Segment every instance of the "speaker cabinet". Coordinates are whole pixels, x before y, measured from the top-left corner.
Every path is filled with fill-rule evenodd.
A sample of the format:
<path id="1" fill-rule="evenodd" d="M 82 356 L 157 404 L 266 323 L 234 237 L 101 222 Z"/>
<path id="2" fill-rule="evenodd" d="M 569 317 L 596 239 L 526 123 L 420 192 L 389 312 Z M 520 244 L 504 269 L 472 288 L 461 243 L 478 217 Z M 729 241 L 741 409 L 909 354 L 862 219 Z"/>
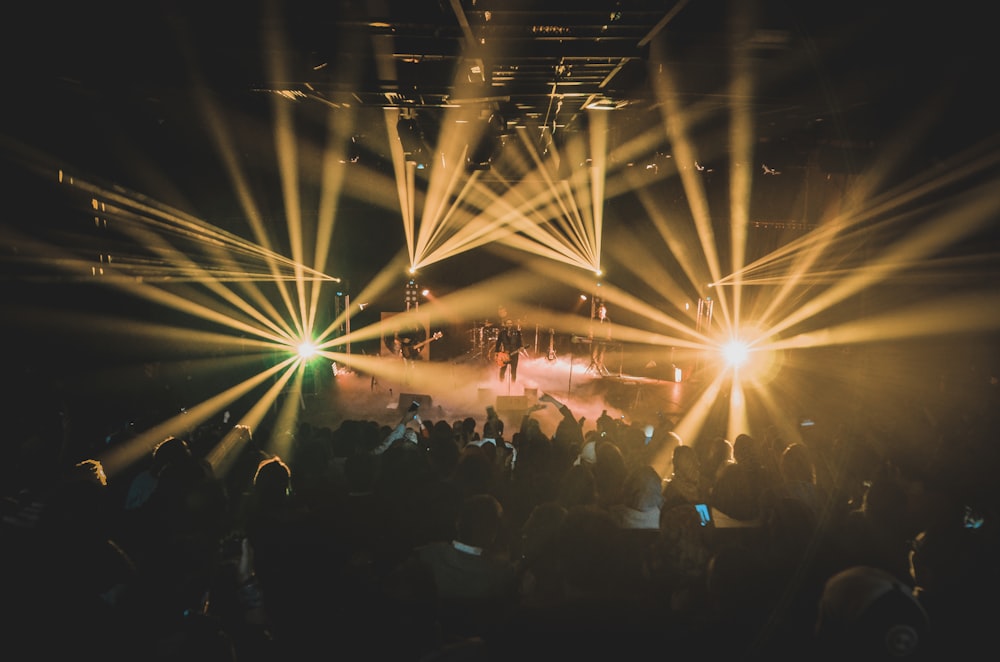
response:
<path id="1" fill-rule="evenodd" d="M 497 396 L 495 408 L 498 413 L 510 416 L 515 416 L 519 417 L 524 415 L 528 407 L 528 400 L 526 396 Z"/>

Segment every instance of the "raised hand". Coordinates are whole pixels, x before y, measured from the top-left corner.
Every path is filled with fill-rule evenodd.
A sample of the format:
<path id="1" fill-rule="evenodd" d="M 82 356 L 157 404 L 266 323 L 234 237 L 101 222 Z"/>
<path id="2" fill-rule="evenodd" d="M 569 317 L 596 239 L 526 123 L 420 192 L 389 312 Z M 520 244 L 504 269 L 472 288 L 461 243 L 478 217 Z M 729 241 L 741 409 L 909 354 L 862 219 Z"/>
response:
<path id="1" fill-rule="evenodd" d="M 547 393 L 543 393 L 539 398 L 539 400 L 552 404 L 558 408 L 562 407 L 562 403 L 557 400 L 553 397 Z"/>

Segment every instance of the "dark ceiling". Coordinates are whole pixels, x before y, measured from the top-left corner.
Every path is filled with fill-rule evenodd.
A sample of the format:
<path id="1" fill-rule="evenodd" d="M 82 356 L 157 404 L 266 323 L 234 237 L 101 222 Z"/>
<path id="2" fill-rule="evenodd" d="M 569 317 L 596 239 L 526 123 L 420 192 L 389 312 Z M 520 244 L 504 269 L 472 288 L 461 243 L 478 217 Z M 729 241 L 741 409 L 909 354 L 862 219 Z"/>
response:
<path id="1" fill-rule="evenodd" d="M 946 105 L 963 104 L 982 92 L 977 76 L 988 72 L 994 49 L 974 14 L 915 14 L 902 3 L 853 0 L 820 3 L 772 0 L 756 3 L 721 0 L 614 0 L 533 2 L 529 0 L 399 0 L 317 3 L 291 0 L 276 13 L 246 11 L 233 22 L 193 24 L 216 89 L 280 94 L 301 105 L 313 103 L 322 111 L 348 109 L 357 113 L 357 131 L 374 152 L 386 150 L 383 108 L 417 116 L 432 143 L 447 120 L 497 115 L 510 136 L 520 127 L 544 149 L 551 139 L 587 128 L 587 108 L 613 108 L 611 149 L 668 117 L 662 81 L 670 76 L 670 103 L 698 113 L 690 128 L 715 159 L 725 150 L 730 112 L 737 106 L 750 109 L 758 143 L 807 140 L 869 146 L 898 122 L 901 110 L 944 96 Z M 281 56 L 282 65 L 258 69 L 264 54 Z M 283 40 L 260 47 L 262 32 Z M 952 141 L 962 129 L 950 124 L 947 139 Z"/>
<path id="2" fill-rule="evenodd" d="M 168 122 L 191 122 L 200 111 L 190 94 L 201 86 L 243 113 L 272 113 L 262 97 L 280 94 L 326 131 L 329 111 L 351 113 L 353 130 L 369 151 L 386 157 L 385 107 L 417 116 L 432 142 L 448 109 L 483 119 L 495 112 L 509 132 L 522 127 L 544 147 L 548 139 L 584 127 L 587 107 L 610 106 L 616 141 L 664 121 L 663 79 L 672 78 L 671 102 L 700 113 L 692 129 L 717 142 L 727 140 L 727 113 L 738 103 L 752 109 L 754 129 L 760 142 L 798 138 L 807 131 L 812 139 L 869 144 L 916 106 L 937 98 L 953 116 L 961 116 L 955 107 L 984 93 L 977 76 L 992 70 L 996 51 L 977 15 L 958 11 L 918 14 L 906 3 L 847 0 L 833 4 L 776 0 L 753 3 L 718 0 L 613 0 L 532 2 L 525 0 L 408 0 L 309 2 L 304 0 L 203 3 L 186 0 L 137 4 L 116 1 L 56 8 L 20 8 L 6 24 L 11 36 L 4 44 L 14 98 L 20 97 L 14 118 L 56 135 L 68 111 L 128 112 L 117 128 L 158 131 Z M 949 141 L 981 128 L 975 121 L 947 127 Z M 738 87 L 734 81 L 751 80 L 751 87 Z"/>
<path id="3" fill-rule="evenodd" d="M 304 144 L 356 146 L 364 163 L 391 176 L 391 147 L 398 134 L 392 124 L 401 114 L 418 120 L 432 151 L 446 121 L 495 118 L 507 140 L 530 140 L 543 153 L 604 115 L 612 161 L 636 135 L 661 135 L 614 166 L 645 165 L 672 150 L 664 125 L 683 109 L 698 164 L 720 173 L 727 165 L 734 109 L 747 110 L 760 192 L 773 185 L 768 170 L 785 172 L 786 189 L 800 188 L 803 180 L 786 176 L 809 162 L 836 173 L 857 172 L 912 124 L 902 168 L 917 172 L 995 134 L 996 101 L 987 83 L 997 61 L 994 37 L 979 10 L 918 11 L 909 3 L 844 0 L 839 2 L 687 0 L 655 1 L 406 0 L 315 2 L 303 0 L 204 3 L 184 0 L 138 3 L 116 0 L 60 6 L 25 5 L 9 12 L 2 48 L 7 69 L 7 101 L 0 111 L 1 130 L 12 140 L 40 149 L 78 170 L 222 223 L 242 213 L 212 138 L 225 126 L 266 216 L 284 214 L 274 134 L 277 108 L 294 109 L 295 130 Z M 394 248 L 402 245 L 397 219 L 392 224 Z M 221 124 L 213 125 L 205 109 L 218 111 Z M 349 205 L 352 187 L 347 185 L 343 202 Z M 586 110 L 602 103 L 613 110 Z"/>

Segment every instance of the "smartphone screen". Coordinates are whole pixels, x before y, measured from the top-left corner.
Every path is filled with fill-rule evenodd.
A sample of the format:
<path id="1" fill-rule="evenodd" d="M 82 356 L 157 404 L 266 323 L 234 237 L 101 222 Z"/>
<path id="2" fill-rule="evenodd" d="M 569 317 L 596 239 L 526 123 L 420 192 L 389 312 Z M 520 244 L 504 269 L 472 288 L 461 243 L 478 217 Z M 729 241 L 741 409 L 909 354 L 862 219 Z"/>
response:
<path id="1" fill-rule="evenodd" d="M 697 511 L 700 517 L 702 527 L 703 526 L 707 526 L 711 519 L 711 513 L 708 504 L 700 503 L 695 505 Z"/>
<path id="2" fill-rule="evenodd" d="M 981 528 L 984 522 L 983 516 L 970 506 L 966 504 L 963 519 L 963 524 L 965 528 L 977 529 Z"/>

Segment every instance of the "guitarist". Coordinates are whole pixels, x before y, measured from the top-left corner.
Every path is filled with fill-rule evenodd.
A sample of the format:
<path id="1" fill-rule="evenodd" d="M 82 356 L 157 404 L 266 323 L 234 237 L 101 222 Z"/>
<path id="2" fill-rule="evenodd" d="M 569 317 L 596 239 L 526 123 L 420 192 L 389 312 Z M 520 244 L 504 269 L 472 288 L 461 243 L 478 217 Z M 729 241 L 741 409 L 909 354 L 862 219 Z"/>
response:
<path id="1" fill-rule="evenodd" d="M 405 360 L 410 361 L 421 358 L 418 345 L 418 341 L 421 335 L 420 328 L 412 325 L 397 331 L 394 340 L 394 347 L 396 354 Z"/>
<path id="2" fill-rule="evenodd" d="M 598 328 L 592 330 L 593 341 L 592 348 L 592 360 L 591 365 L 596 369 L 598 373 L 607 377 L 610 373 L 605 365 L 605 358 L 606 352 L 611 340 L 611 323 L 607 313 L 607 309 L 605 304 L 601 302 L 598 308 L 594 322 Z"/>
<path id="3" fill-rule="evenodd" d="M 397 353 L 405 360 L 421 360 L 424 358 L 422 352 L 423 347 L 442 337 L 442 333 L 440 331 L 433 334 L 430 338 L 418 342 L 416 338 L 422 335 L 419 330 L 406 332 L 397 335 L 396 342 Z"/>
<path id="4" fill-rule="evenodd" d="M 495 355 L 497 364 L 499 368 L 499 381 L 504 381 L 509 367 L 511 381 L 515 382 L 517 378 L 517 367 L 521 350 L 524 346 L 520 325 L 515 326 L 514 321 L 509 317 L 504 320 L 503 325 L 499 331 L 495 346 Z"/>

